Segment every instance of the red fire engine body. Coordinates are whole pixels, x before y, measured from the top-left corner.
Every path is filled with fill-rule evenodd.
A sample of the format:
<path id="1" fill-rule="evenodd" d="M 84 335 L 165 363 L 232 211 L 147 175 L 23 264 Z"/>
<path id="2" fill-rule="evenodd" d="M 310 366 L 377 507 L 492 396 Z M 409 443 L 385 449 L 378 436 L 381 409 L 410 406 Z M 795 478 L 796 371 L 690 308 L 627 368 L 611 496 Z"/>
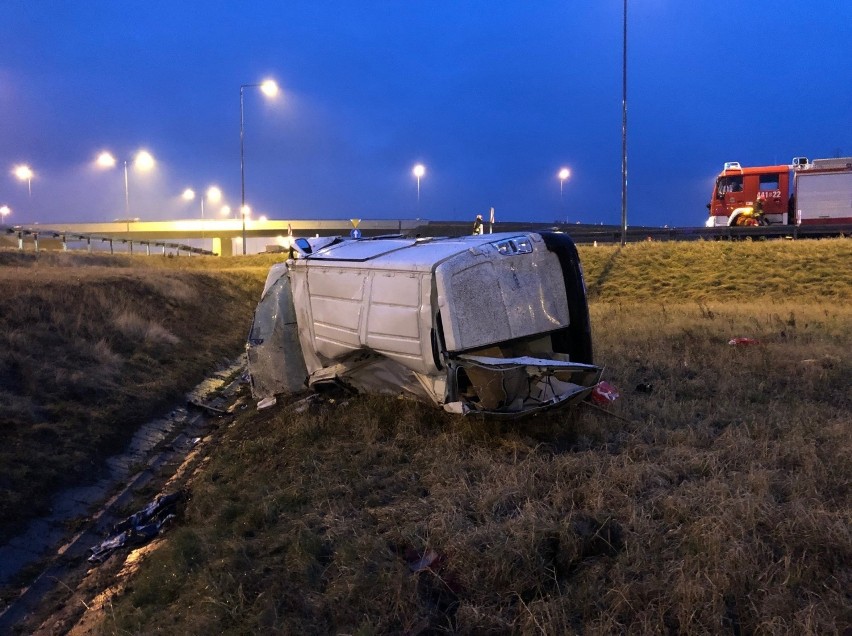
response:
<path id="1" fill-rule="evenodd" d="M 817 159 L 812 162 L 802 156 L 794 159 L 792 165 L 780 165 L 744 168 L 737 162 L 728 162 L 716 179 L 711 202 L 707 205 L 710 215 L 706 223 L 707 227 L 774 224 L 807 225 L 852 223 L 852 157 L 828 159 Z"/>

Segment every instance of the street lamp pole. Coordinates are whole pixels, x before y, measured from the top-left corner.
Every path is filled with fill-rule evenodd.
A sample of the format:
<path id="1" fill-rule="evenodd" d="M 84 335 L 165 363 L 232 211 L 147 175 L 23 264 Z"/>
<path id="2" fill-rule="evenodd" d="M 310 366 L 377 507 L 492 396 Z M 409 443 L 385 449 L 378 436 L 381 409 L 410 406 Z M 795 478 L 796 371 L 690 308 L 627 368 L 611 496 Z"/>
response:
<path id="1" fill-rule="evenodd" d="M 151 170 L 155 164 L 154 158 L 146 150 L 139 150 L 133 159 L 133 164 L 138 170 L 145 171 Z M 107 151 L 103 151 L 98 156 L 95 162 L 98 167 L 104 169 L 111 169 L 115 167 L 117 162 L 114 156 Z M 123 164 L 125 199 L 125 216 L 130 217 L 129 194 L 129 163 L 127 159 L 123 159 Z"/>
<path id="2" fill-rule="evenodd" d="M 128 168 L 128 164 L 127 160 L 124 160 L 124 173 L 125 195 L 125 200 L 126 216 L 130 217 L 129 216 L 129 187 Z"/>
<path id="3" fill-rule="evenodd" d="M 417 206 L 419 212 L 420 198 L 420 182 L 425 173 L 425 166 L 422 164 L 418 164 L 414 166 L 412 171 L 416 178 L 417 182 Z"/>
<path id="4" fill-rule="evenodd" d="M 269 97 L 274 97 L 278 91 L 278 85 L 272 80 L 266 80 L 259 84 L 245 84 L 240 86 L 240 159 L 241 181 L 241 204 L 240 209 L 242 220 L 242 254 L 246 255 L 246 229 L 245 210 L 246 206 L 245 199 L 244 155 L 244 88 L 257 87 L 261 88 L 262 92 Z"/>
<path id="5" fill-rule="evenodd" d="M 245 189 L 244 166 L 244 90 L 248 85 L 240 85 L 240 159 L 241 181 L 241 212 L 244 208 L 245 204 Z M 241 213 L 242 219 L 242 253 L 246 256 L 246 236 L 245 215 Z"/>
<path id="6" fill-rule="evenodd" d="M 15 168 L 14 173 L 17 178 L 23 181 L 26 181 L 28 186 L 28 195 L 31 199 L 32 194 L 31 185 L 31 181 L 34 173 L 29 166 L 25 165 L 20 165 Z"/>
<path id="7" fill-rule="evenodd" d="M 560 180 L 560 201 L 564 206 L 564 198 L 563 193 L 564 185 L 564 181 L 570 177 L 570 170 L 567 168 L 563 168 L 559 171 L 558 176 Z"/>
<path id="8" fill-rule="evenodd" d="M 624 9 L 623 14 L 623 97 L 622 120 L 622 198 L 621 243 L 623 247 L 626 243 L 627 221 L 627 10 L 628 0 L 624 0 L 623 5 Z"/>

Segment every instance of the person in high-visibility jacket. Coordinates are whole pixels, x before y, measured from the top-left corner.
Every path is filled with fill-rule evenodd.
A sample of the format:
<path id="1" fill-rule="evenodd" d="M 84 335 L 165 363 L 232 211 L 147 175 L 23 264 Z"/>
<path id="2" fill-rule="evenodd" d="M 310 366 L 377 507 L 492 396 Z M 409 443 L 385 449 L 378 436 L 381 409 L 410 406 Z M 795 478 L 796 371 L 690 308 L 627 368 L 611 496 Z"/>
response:
<path id="1" fill-rule="evenodd" d="M 480 235 L 484 234 L 484 223 L 481 214 L 478 214 L 475 219 L 473 229 L 473 235 Z"/>

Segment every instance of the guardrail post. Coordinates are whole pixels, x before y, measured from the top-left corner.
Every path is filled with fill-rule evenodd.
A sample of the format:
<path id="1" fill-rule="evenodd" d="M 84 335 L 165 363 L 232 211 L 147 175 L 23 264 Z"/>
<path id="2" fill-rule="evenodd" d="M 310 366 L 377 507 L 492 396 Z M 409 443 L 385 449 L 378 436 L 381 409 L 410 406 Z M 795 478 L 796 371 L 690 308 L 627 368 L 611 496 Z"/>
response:
<path id="1" fill-rule="evenodd" d="M 150 256 L 150 244 L 148 243 L 145 244 L 146 248 L 146 255 L 149 256 Z"/>
<path id="2" fill-rule="evenodd" d="M 130 241 L 129 242 L 129 252 L 132 256 L 133 252 L 133 244 L 132 240 Z"/>
<path id="3" fill-rule="evenodd" d="M 91 243 L 91 237 L 89 236 L 86 237 L 87 245 L 87 252 L 91 254 L 92 250 Z"/>
<path id="4" fill-rule="evenodd" d="M 111 255 L 114 254 L 113 244 L 113 240 L 112 239 L 108 239 L 110 248 L 110 253 Z"/>
<path id="5" fill-rule="evenodd" d="M 33 235 L 34 239 L 34 248 L 36 253 L 40 252 L 39 251 L 39 244 L 38 233 L 34 233 Z"/>
<path id="6" fill-rule="evenodd" d="M 163 244 L 163 256 L 166 256 L 166 246 L 167 245 Z"/>
<path id="7" fill-rule="evenodd" d="M 68 251 L 67 238 L 65 234 L 62 234 L 61 237 L 63 251 L 66 252 Z"/>
<path id="8" fill-rule="evenodd" d="M 23 252 L 24 251 L 23 238 L 23 232 L 18 231 L 18 247 L 19 251 Z"/>

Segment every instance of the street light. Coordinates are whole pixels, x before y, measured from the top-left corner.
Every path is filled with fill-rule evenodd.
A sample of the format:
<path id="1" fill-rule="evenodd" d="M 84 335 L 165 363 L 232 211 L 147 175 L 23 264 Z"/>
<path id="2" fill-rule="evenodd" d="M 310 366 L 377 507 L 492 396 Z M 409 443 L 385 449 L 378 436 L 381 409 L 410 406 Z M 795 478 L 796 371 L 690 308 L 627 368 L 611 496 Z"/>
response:
<path id="1" fill-rule="evenodd" d="M 5 224 L 5 220 L 7 216 L 11 213 L 11 208 L 7 205 L 3 205 L 0 209 L 0 220 L 1 218 L 3 224 Z"/>
<path id="2" fill-rule="evenodd" d="M 108 152 L 104 151 L 99 154 L 96 160 L 97 165 L 102 168 L 111 168 L 115 166 L 116 160 L 114 156 Z"/>
<path id="3" fill-rule="evenodd" d="M 213 186 L 209 187 L 204 195 L 200 197 L 200 208 L 202 221 L 205 217 L 204 212 L 204 207 L 205 199 L 215 204 L 221 201 L 222 194 L 220 188 Z M 182 194 L 182 198 L 187 201 L 191 201 L 195 199 L 196 193 L 192 188 L 186 188 Z"/>
<path id="4" fill-rule="evenodd" d="M 563 192 L 564 181 L 570 177 L 570 169 L 564 167 L 559 170 L 558 177 L 560 180 L 560 201 L 564 203 Z"/>
<path id="5" fill-rule="evenodd" d="M 417 164 L 413 167 L 412 174 L 416 177 L 417 181 L 417 203 L 419 209 L 420 197 L 420 179 L 424 176 L 425 172 L 425 166 L 422 164 Z"/>
<path id="6" fill-rule="evenodd" d="M 240 157 L 241 179 L 241 209 L 245 207 L 245 189 L 244 166 L 244 88 L 257 87 L 269 98 L 275 97 L 279 91 L 278 84 L 274 81 L 269 79 L 257 84 L 245 84 L 240 86 Z M 246 239 L 245 216 L 243 213 L 242 230 L 242 250 L 244 256 L 246 253 Z"/>
<path id="7" fill-rule="evenodd" d="M 31 189 L 31 181 L 34 175 L 33 171 L 26 165 L 19 165 L 14 168 L 13 173 L 19 180 L 26 181 L 28 186 L 28 193 L 31 198 Z"/>
<path id="8" fill-rule="evenodd" d="M 142 150 L 135 155 L 132 161 L 135 168 L 144 172 L 150 171 L 155 166 L 155 161 L 152 155 L 148 151 Z M 117 162 L 115 158 L 111 153 L 104 151 L 99 154 L 96 160 L 96 165 L 101 168 L 108 169 L 114 168 Z M 124 174 L 125 196 L 125 210 L 128 217 L 130 212 L 129 195 L 128 160 L 123 160 Z"/>
<path id="9" fill-rule="evenodd" d="M 141 170 L 146 171 L 151 170 L 154 166 L 154 160 L 151 154 L 144 150 L 137 153 L 134 163 L 135 167 Z"/>
<path id="10" fill-rule="evenodd" d="M 200 205 L 202 225 L 202 238 L 204 231 L 204 218 L 205 220 L 204 210 L 205 198 L 214 204 L 219 203 L 222 197 L 222 192 L 217 186 L 210 186 L 207 190 L 205 194 L 200 197 Z M 195 199 L 196 193 L 192 188 L 186 188 L 182 194 L 182 198 L 187 201 L 191 201 Z"/>

